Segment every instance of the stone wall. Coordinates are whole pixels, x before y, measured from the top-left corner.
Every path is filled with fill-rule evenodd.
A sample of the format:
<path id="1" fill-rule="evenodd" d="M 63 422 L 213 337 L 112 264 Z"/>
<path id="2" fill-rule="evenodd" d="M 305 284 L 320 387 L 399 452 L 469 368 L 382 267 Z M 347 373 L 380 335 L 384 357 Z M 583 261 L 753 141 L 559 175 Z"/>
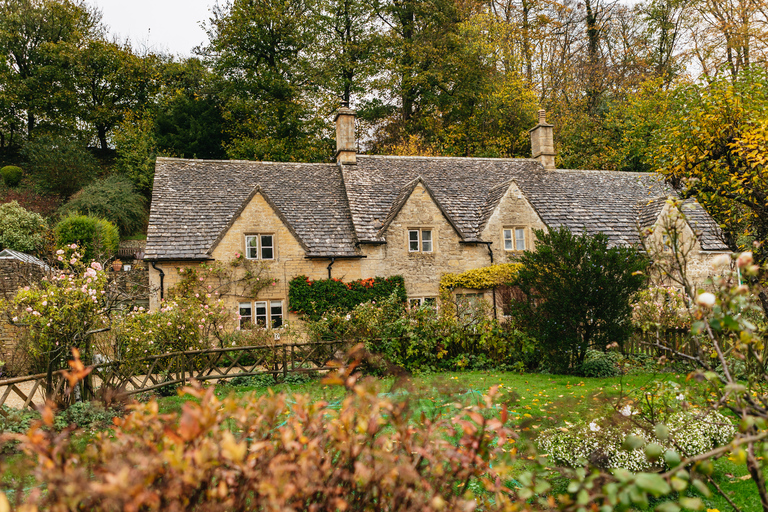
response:
<path id="1" fill-rule="evenodd" d="M 650 253 L 658 260 L 671 260 L 664 264 L 669 265 L 675 258 L 671 245 L 673 242 L 677 244 L 678 258 L 684 261 L 686 265 L 686 274 L 689 280 L 697 287 L 706 287 L 706 282 L 713 277 L 721 275 L 730 270 L 729 266 L 716 261 L 721 254 L 730 254 L 729 251 L 716 252 L 703 250 L 692 228 L 672 205 L 666 204 L 646 240 L 646 244 Z M 668 277 L 661 280 L 663 284 L 679 287 L 674 281 Z M 669 232 L 673 233 L 670 239 Z"/>

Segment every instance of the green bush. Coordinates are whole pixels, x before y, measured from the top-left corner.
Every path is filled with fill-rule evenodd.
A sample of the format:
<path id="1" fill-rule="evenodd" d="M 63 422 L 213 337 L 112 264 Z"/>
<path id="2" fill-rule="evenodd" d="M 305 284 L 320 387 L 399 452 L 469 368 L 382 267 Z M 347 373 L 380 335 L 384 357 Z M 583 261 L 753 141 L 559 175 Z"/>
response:
<path id="1" fill-rule="evenodd" d="M 0 246 L 22 252 L 34 252 L 42 248 L 44 241 L 44 236 L 48 228 L 46 223 L 42 216 L 36 213 L 25 210 L 16 200 L 0 205 Z"/>
<path id="2" fill-rule="evenodd" d="M 575 373 L 580 376 L 601 378 L 606 377 L 614 377 L 621 374 L 619 366 L 620 354 L 617 352 L 605 352 L 597 350 L 588 350 L 583 363 L 576 369 Z"/>
<path id="3" fill-rule="evenodd" d="M 16 166 L 6 166 L 0 169 L 0 174 L 5 185 L 12 188 L 18 186 L 23 176 L 23 172 L 22 169 Z"/>
<path id="4" fill-rule="evenodd" d="M 369 370 L 375 373 L 385 370 L 388 365 L 394 365 L 412 372 L 421 372 L 475 369 L 523 370 L 536 363 L 536 344 L 523 333 L 509 325 L 501 325 L 487 315 L 485 309 L 470 324 L 460 315 L 456 315 L 454 305 L 443 301 L 438 309 L 429 305 L 411 307 L 401 301 L 395 292 L 385 299 L 361 304 L 350 311 L 326 312 L 318 321 L 309 321 L 306 325 L 312 339 L 346 340 L 365 343 L 366 348 L 373 356 L 369 362 Z"/>
<path id="5" fill-rule="evenodd" d="M 62 207 L 60 214 L 83 214 L 105 219 L 116 225 L 121 235 L 126 236 L 141 231 L 144 227 L 147 218 L 146 209 L 146 200 L 142 195 L 135 192 L 132 182 L 128 178 L 117 176 L 112 176 L 104 179 L 98 180 L 79 191 Z"/>
<path id="6" fill-rule="evenodd" d="M 70 215 L 59 222 L 55 228 L 56 243 L 60 247 L 72 244 L 77 244 L 84 248 L 84 261 L 108 259 L 117 252 L 119 242 L 119 233 L 115 225 L 106 220 L 85 215 Z"/>
<path id="7" fill-rule="evenodd" d="M 29 169 L 39 188 L 45 192 L 57 194 L 67 197 L 77 191 L 97 173 L 99 168 L 97 159 L 88 151 L 83 143 L 66 137 L 48 134 L 39 136 L 27 143 L 22 152 L 29 163 Z"/>
<path id="8" fill-rule="evenodd" d="M 338 279 L 333 279 L 312 281 L 305 276 L 298 276 L 289 282 L 289 304 L 291 310 L 305 315 L 311 320 L 319 320 L 326 312 L 339 311 L 349 311 L 358 305 L 372 301 L 383 300 L 394 293 L 401 304 L 406 302 L 406 296 L 404 280 L 402 276 L 378 277 L 354 281 L 346 284 Z"/>
<path id="9" fill-rule="evenodd" d="M 111 409 L 106 409 L 100 404 L 96 402 L 79 402 L 72 405 L 60 413 L 56 415 L 54 423 L 54 429 L 61 430 L 71 425 L 75 425 L 79 428 L 101 428 L 112 423 L 113 418 L 120 415 L 120 414 Z"/>
<path id="10" fill-rule="evenodd" d="M 609 247 L 607 235 L 574 235 L 565 227 L 546 232 L 536 229 L 536 251 L 527 251 L 519 258 L 522 265 L 513 284 L 519 288 L 522 298 L 511 303 L 510 310 L 518 325 L 539 341 L 543 361 L 553 372 L 571 372 L 583 363 L 587 350 L 591 348 L 604 351 L 610 343 L 623 344 L 632 331 L 630 298 L 644 285 L 648 259 L 632 247 Z"/>

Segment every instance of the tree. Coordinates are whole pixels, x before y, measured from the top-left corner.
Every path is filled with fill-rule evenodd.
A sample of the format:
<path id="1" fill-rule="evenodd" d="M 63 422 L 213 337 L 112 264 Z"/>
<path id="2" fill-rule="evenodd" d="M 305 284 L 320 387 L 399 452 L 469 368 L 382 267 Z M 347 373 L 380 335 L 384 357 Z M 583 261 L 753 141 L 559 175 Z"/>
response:
<path id="1" fill-rule="evenodd" d="M 85 47 L 75 53 L 73 65 L 79 112 L 79 117 L 94 128 L 101 149 L 108 149 L 108 133 L 124 118 L 125 112 L 141 108 L 155 93 L 158 87 L 153 55 L 142 58 L 135 55 L 129 46 L 100 40 L 91 40 L 86 43 Z"/>
<path id="2" fill-rule="evenodd" d="M 752 250 L 756 261 L 762 266 L 768 259 L 768 179 L 765 174 L 766 156 L 768 150 L 768 71 L 754 68 L 740 73 L 735 81 L 726 76 L 705 84 L 683 86 L 677 89 L 671 101 L 670 112 L 655 132 L 650 158 L 652 165 L 674 185 L 682 190 L 684 197 L 694 196 L 723 228 L 731 246 L 745 251 Z M 768 295 L 765 284 L 765 273 L 754 284 L 762 287 L 759 292 L 764 310 L 768 313 Z"/>
<path id="3" fill-rule="evenodd" d="M 43 133 L 27 143 L 23 150 L 23 154 L 27 158 L 32 175 L 42 190 L 67 197 L 77 191 L 95 175 L 99 169 L 97 160 L 84 146 L 82 142 L 67 136 Z"/>
<path id="4" fill-rule="evenodd" d="M 244 0 L 233 0 L 225 5 L 215 7 L 208 28 L 210 43 L 204 50 L 208 62 L 225 82 L 224 94 L 227 99 L 225 119 L 232 141 L 228 148 L 228 155 L 233 158 L 242 158 L 285 161 L 326 161 L 332 154 L 330 141 L 323 133 L 325 122 L 312 104 L 315 73 L 309 59 L 316 41 L 317 23 L 313 16 L 316 0 L 301 0 L 252 2 Z"/>
<path id="5" fill-rule="evenodd" d="M 132 235 L 144 229 L 147 217 L 145 198 L 134 191 L 133 183 L 127 178 L 120 176 L 113 176 L 96 181 L 77 192 L 61 209 L 61 214 L 78 213 L 93 216 L 108 220 L 117 226 L 122 236 Z"/>
<path id="6" fill-rule="evenodd" d="M 511 309 L 518 325 L 527 330 L 541 344 L 542 356 L 552 370 L 563 372 L 574 369 L 583 362 L 588 349 L 605 350 L 610 343 L 622 344 L 627 338 L 631 328 L 631 313 L 630 298 L 645 284 L 645 277 L 641 275 L 648 265 L 647 259 L 631 247 L 609 247 L 607 236 L 601 233 L 593 236 L 586 234 L 574 235 L 565 227 L 548 231 L 536 230 L 536 251 L 526 251 L 519 260 L 523 265 L 514 282 L 523 294 L 524 299 L 512 302 Z"/>
<path id="7" fill-rule="evenodd" d="M 221 159 L 226 158 L 225 146 L 229 141 L 226 133 L 223 112 L 224 105 L 220 96 L 223 88 L 222 81 L 203 65 L 199 59 L 188 59 L 182 62 L 172 62 L 165 65 L 163 71 L 163 91 L 159 99 L 154 124 L 154 135 L 159 148 L 171 154 L 187 158 L 204 158 Z"/>
<path id="8" fill-rule="evenodd" d="M 14 200 L 0 205 L 0 245 L 3 249 L 7 248 L 22 252 L 30 253 L 35 252 L 42 248 L 47 227 L 45 220 L 39 214 L 27 211 Z"/>
<path id="9" fill-rule="evenodd" d="M 136 190 L 147 198 L 151 198 L 154 176 L 155 160 L 159 153 L 157 141 L 154 132 L 154 121 L 147 112 L 132 113 L 127 115 L 116 131 L 114 137 L 117 155 L 115 166 L 116 170 L 128 178 L 133 184 Z"/>
<path id="10" fill-rule="evenodd" d="M 0 77 L 1 88 L 9 91 L 16 114 L 25 116 L 27 136 L 29 135 L 40 121 L 75 127 L 76 108 L 73 99 L 73 78 L 69 63 L 77 49 L 83 46 L 84 42 L 98 32 L 100 19 L 97 11 L 91 8 L 82 0 L 2 0 L 0 6 L 0 72 L 4 72 Z"/>

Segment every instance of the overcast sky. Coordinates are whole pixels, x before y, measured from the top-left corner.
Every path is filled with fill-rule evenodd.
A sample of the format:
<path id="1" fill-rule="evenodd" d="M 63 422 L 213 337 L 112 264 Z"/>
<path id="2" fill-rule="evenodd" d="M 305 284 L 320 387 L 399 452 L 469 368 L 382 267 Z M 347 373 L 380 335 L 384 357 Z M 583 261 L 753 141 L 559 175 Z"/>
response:
<path id="1" fill-rule="evenodd" d="M 190 56 L 193 48 L 207 41 L 205 33 L 201 27 L 201 22 L 207 21 L 210 16 L 210 8 L 217 0 L 86 0 L 91 4 L 96 6 L 102 11 L 104 24 L 108 26 L 110 33 L 122 39 L 129 38 L 135 47 L 140 48 L 147 47 L 156 51 L 168 52 L 175 55 Z"/>

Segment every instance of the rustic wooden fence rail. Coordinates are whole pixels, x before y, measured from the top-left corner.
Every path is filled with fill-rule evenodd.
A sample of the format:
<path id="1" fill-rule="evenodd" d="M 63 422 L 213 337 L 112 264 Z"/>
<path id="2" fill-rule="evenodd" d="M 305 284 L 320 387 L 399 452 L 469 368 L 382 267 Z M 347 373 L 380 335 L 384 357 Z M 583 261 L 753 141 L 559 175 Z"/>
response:
<path id="1" fill-rule="evenodd" d="M 691 334 L 689 329 L 664 329 L 643 331 L 639 330 L 635 331 L 630 339 L 624 343 L 623 350 L 624 354 L 634 354 L 647 355 L 658 357 L 664 355 L 670 358 L 674 357 L 674 353 L 660 348 L 656 345 L 661 345 L 669 348 L 676 352 L 695 357 L 699 355 L 700 345 L 696 337 Z"/>
<path id="2" fill-rule="evenodd" d="M 194 379 L 199 381 L 222 380 L 240 377 L 270 374 L 285 377 L 290 373 L 328 370 L 333 367 L 329 363 L 354 344 L 346 341 L 321 341 L 315 342 L 220 348 L 175 352 L 152 356 L 132 361 L 113 361 L 94 365 L 91 373 L 81 385 L 80 392 L 83 399 L 93 399 L 100 389 L 121 389 L 128 394 L 152 391 L 165 386 L 183 385 Z M 34 409 L 50 398 L 59 397 L 65 385 L 64 369 L 52 372 L 0 380 L 0 414 L 7 417 L 7 413 L 3 408 L 11 396 L 19 397 L 14 402 L 24 408 Z"/>

